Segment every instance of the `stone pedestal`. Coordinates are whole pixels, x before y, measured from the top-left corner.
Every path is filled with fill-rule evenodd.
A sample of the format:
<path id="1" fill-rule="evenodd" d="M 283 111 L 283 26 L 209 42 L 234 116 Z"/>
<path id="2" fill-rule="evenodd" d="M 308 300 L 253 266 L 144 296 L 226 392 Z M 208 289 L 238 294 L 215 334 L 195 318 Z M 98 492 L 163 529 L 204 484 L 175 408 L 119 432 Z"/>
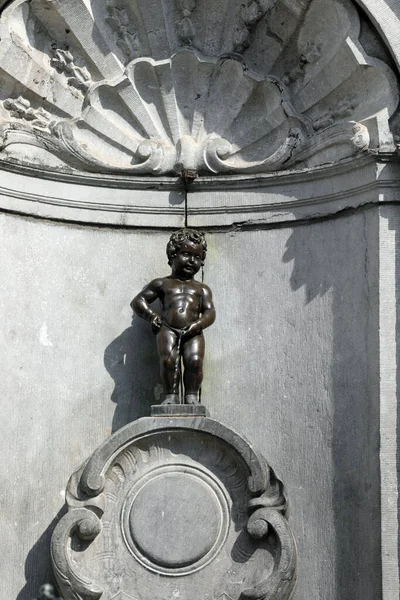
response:
<path id="1" fill-rule="evenodd" d="M 296 578 L 296 548 L 284 514 L 287 506 L 282 485 L 264 459 L 238 434 L 212 419 L 198 415 L 194 416 L 146 417 L 127 425 L 104 442 L 71 478 L 67 490 L 68 512 L 57 525 L 52 540 L 52 561 L 59 587 L 65 600 L 134 598 L 138 600 L 163 600 L 167 598 L 215 600 L 219 598 L 271 598 L 283 600 L 290 596 Z"/>
<path id="2" fill-rule="evenodd" d="M 194 405 L 186 404 L 163 404 L 159 405 L 153 405 L 151 408 L 151 416 L 155 416 L 159 417 L 166 416 L 179 416 L 183 417 L 188 416 L 208 416 L 207 411 L 205 406 L 201 404 Z"/>

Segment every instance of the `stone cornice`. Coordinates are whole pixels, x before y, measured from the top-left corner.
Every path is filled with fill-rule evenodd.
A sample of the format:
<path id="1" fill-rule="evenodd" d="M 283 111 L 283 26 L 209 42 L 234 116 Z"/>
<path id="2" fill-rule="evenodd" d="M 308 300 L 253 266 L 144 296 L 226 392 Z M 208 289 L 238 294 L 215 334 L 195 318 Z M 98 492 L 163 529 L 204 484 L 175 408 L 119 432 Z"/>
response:
<path id="1" fill-rule="evenodd" d="M 326 216 L 350 208 L 400 200 L 400 163 L 395 155 L 374 156 L 366 153 L 354 159 L 345 160 L 340 163 L 306 170 L 264 175 L 203 177 L 188 185 L 186 193 L 181 180 L 172 177 L 154 178 L 136 178 L 58 173 L 4 162 L 0 171 L 0 209 L 46 219 L 110 226 L 173 228 L 187 224 L 194 227 L 212 227 L 227 226 L 239 223 L 266 223 L 289 222 Z"/>

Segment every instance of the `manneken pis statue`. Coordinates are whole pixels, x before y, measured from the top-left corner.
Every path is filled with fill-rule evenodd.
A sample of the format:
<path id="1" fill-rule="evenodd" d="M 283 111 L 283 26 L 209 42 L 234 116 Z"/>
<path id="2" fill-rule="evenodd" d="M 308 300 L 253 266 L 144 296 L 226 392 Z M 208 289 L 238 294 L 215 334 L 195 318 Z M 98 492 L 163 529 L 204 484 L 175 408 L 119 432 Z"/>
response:
<path id="1" fill-rule="evenodd" d="M 184 373 L 183 377 L 185 393 L 183 401 L 187 404 L 199 404 L 199 391 L 203 377 L 203 364 L 205 345 L 202 331 L 215 321 L 215 312 L 210 287 L 193 278 L 204 264 L 207 248 L 206 240 L 203 233 L 190 229 L 182 229 L 172 234 L 167 245 L 168 262 L 173 272 L 168 276 L 154 279 L 132 300 L 131 306 L 137 315 L 151 322 L 153 329 L 157 334 L 157 344 L 160 361 L 161 377 L 165 392 L 164 404 L 179 404 L 179 385 L 181 360 L 183 361 Z M 157 298 L 161 301 L 162 311 L 160 315 L 150 307 Z"/>

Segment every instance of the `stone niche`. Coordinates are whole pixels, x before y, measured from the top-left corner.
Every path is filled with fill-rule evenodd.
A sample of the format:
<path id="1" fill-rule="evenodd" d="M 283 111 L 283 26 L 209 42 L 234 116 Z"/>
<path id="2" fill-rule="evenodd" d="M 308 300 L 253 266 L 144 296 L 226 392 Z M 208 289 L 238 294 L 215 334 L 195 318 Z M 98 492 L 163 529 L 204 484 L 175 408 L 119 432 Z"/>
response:
<path id="1" fill-rule="evenodd" d="M 0 304 L 7 317 L 3 349 L 2 454 L 5 552 L 0 565 L 5 598 L 30 600 L 40 585 L 51 578 L 50 538 L 53 532 L 52 558 L 60 590 L 66 599 L 146 600 L 146 590 L 160 600 L 179 597 L 279 599 L 292 595 L 297 600 L 399 600 L 398 542 L 397 409 L 396 385 L 399 290 L 399 128 L 400 6 L 393 0 L 0 0 L 0 254 L 8 282 L 0 289 Z M 208 352 L 203 394 L 212 417 L 149 417 L 150 405 L 159 401 L 155 348 L 145 323 L 131 322 L 129 303 L 133 294 L 165 269 L 165 244 L 171 230 L 184 226 L 205 228 L 209 247 L 204 276 L 214 291 L 219 316 L 214 331 L 207 332 Z M 292 530 L 300 551 L 298 571 Z M 284 486 L 262 458 L 267 457 Z"/>

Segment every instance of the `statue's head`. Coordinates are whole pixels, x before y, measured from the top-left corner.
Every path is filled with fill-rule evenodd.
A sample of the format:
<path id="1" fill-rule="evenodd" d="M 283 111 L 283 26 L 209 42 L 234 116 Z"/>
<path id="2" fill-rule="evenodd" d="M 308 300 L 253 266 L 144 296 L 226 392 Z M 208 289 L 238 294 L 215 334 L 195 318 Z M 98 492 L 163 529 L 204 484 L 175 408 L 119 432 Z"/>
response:
<path id="1" fill-rule="evenodd" d="M 202 247 L 202 260 L 201 264 L 203 267 L 206 256 L 207 246 L 205 237 L 203 232 L 190 229 L 180 229 L 172 234 L 166 248 L 168 259 L 168 264 L 171 265 L 174 258 L 182 246 L 188 242 L 197 246 L 197 245 Z"/>

